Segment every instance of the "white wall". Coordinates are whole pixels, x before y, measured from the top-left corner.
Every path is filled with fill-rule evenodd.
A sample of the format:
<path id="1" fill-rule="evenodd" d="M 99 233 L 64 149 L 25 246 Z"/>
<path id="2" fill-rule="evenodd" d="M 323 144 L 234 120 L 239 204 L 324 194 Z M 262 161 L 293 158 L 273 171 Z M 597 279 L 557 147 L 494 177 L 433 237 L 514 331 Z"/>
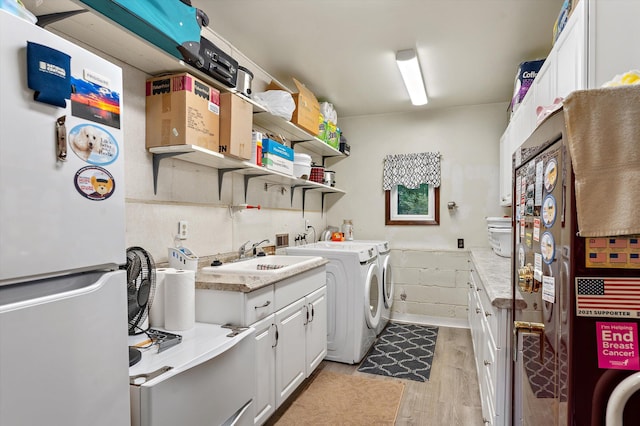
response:
<path id="1" fill-rule="evenodd" d="M 488 247 L 485 217 L 509 214 L 508 210 L 499 206 L 499 139 L 507 124 L 506 103 L 501 103 L 404 114 L 339 118 L 339 124 L 351 146 L 351 157 L 328 164 L 336 173 L 337 185 L 348 193 L 340 198 L 329 199 L 328 224 L 340 225 L 344 219 L 353 219 L 355 239 L 380 239 L 390 241 L 396 286 L 393 317 L 414 316 L 449 318 L 466 322 L 466 285 L 468 277 L 468 253 L 457 249 L 457 238 L 464 238 L 465 247 Z M 383 160 L 386 155 L 421 152 L 439 151 L 441 155 L 440 226 L 385 226 L 385 199 L 382 184 Z M 459 207 L 451 211 L 447 209 L 447 201 L 455 201 Z M 405 301 L 400 298 L 403 289 L 406 296 Z"/>

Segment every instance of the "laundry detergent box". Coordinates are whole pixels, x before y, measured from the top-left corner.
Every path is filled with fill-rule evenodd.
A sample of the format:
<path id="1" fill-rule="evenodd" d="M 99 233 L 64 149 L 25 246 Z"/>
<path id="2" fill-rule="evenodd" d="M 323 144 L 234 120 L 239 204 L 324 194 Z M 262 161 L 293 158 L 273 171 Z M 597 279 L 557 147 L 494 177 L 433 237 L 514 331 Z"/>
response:
<path id="1" fill-rule="evenodd" d="M 522 102 L 544 62 L 546 59 L 540 59 L 536 60 L 523 62 L 519 65 L 514 84 L 514 91 L 511 104 L 510 105 L 510 113 L 513 114 Z"/>
<path id="2" fill-rule="evenodd" d="M 196 145 L 214 151 L 218 151 L 220 124 L 220 92 L 208 84 L 187 73 L 181 73 L 150 78 L 146 82 L 146 148 L 173 145 Z"/>

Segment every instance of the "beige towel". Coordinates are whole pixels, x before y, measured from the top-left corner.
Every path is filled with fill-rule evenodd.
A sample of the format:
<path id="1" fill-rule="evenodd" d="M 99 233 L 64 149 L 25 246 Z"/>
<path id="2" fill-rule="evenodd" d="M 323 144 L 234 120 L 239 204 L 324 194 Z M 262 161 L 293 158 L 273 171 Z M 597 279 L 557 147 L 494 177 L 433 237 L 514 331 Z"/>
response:
<path id="1" fill-rule="evenodd" d="M 572 160 L 576 184 L 575 191 L 579 234 L 583 237 L 589 237 L 640 234 L 640 85 L 575 91 L 564 100 L 564 112 L 567 130 L 567 143 Z"/>

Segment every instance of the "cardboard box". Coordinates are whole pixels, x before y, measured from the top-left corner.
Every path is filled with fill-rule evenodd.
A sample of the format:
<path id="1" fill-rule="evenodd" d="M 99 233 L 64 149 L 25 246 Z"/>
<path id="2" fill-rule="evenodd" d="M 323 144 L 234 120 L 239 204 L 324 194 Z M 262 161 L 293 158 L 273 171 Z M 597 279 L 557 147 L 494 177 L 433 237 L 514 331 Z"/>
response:
<path id="1" fill-rule="evenodd" d="M 220 139 L 218 152 L 224 155 L 246 160 L 251 159 L 252 141 L 252 126 L 253 108 L 251 104 L 240 97 L 232 93 L 223 93 L 220 97 Z"/>
<path id="2" fill-rule="evenodd" d="M 298 92 L 292 94 L 296 107 L 291 118 L 291 122 L 314 136 L 319 135 L 319 126 L 318 117 L 320 113 L 320 106 L 314 94 L 295 78 L 293 80 Z M 267 90 L 287 90 L 274 81 L 268 85 Z"/>
<path id="3" fill-rule="evenodd" d="M 262 139 L 262 150 L 263 154 L 273 154 L 290 161 L 294 161 L 294 150 L 282 144 L 267 138 Z"/>
<path id="4" fill-rule="evenodd" d="M 220 94 L 218 90 L 187 73 L 181 73 L 172 75 L 151 78 L 146 81 L 146 148 L 173 145 L 196 145 L 217 152 L 220 133 Z"/>
<path id="5" fill-rule="evenodd" d="M 294 166 L 294 162 L 281 157 L 279 155 L 272 153 L 263 153 L 262 163 L 264 167 L 270 170 L 276 171 L 288 175 L 293 175 Z"/>

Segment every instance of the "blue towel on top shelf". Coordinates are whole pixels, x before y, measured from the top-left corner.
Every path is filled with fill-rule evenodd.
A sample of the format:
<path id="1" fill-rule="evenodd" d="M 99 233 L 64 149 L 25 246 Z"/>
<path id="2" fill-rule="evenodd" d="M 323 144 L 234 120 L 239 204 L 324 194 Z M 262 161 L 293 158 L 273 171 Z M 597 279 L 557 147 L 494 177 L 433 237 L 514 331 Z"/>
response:
<path id="1" fill-rule="evenodd" d="M 45 103 L 64 108 L 66 107 L 66 99 L 70 99 L 71 91 L 70 65 L 71 57 L 64 53 L 46 46 L 31 42 L 28 42 L 27 49 L 27 61 L 28 87 L 35 91 L 34 96 L 34 100 Z"/>

